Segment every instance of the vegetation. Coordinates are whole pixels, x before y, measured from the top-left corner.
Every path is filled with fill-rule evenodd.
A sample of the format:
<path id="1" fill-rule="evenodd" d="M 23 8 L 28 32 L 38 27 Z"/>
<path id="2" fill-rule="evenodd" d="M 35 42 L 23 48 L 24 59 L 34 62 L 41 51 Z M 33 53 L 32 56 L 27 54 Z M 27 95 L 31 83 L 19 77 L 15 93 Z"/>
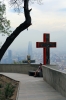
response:
<path id="1" fill-rule="evenodd" d="M 5 94 L 5 98 L 8 99 L 13 95 L 14 89 L 15 88 L 12 84 L 8 83 L 7 82 L 5 89 L 4 88 Z"/>
<path id="2" fill-rule="evenodd" d="M 21 61 L 14 61 L 13 64 L 23 64 L 23 62 Z"/>
<path id="3" fill-rule="evenodd" d="M 12 96 L 15 89 L 15 86 L 11 85 L 13 84 L 7 83 L 5 87 L 4 86 L 0 87 L 1 88 L 0 91 L 0 100 L 10 100 L 8 99 Z"/>
<path id="4" fill-rule="evenodd" d="M 11 33 L 10 26 L 10 21 L 6 19 L 6 8 L 5 3 L 4 5 L 1 1 L 0 4 L 0 33 L 2 33 L 2 35 L 6 35 L 5 34 L 9 35 Z"/>
<path id="5" fill-rule="evenodd" d="M 29 9 L 29 1 L 33 3 L 34 2 L 36 1 L 40 4 L 42 0 L 9 0 L 10 2 L 10 6 L 11 4 L 13 8 L 13 6 L 17 9 L 18 7 L 18 10 L 20 6 L 20 9 L 24 9 L 24 11 L 25 21 L 18 26 L 16 28 L 13 32 L 13 33 L 9 35 L 9 38 L 8 36 L 5 42 L 2 46 L 0 50 L 0 60 L 1 60 L 4 54 L 8 48 L 15 39 L 20 33 L 26 29 L 28 30 L 28 27 L 32 25 L 31 20 L 30 12 L 32 9 L 33 8 Z M 2 18 L 4 13 L 6 12 L 4 12 L 5 10 L 5 5 L 1 6 L 1 2 L 0 5 L 1 7 L 0 8 L 2 13 L 3 13 L 1 18 L 0 18 L 2 21 L 1 20 L 1 25 L 0 25 L 1 27 L 1 31 L 5 33 L 7 32 L 8 34 L 7 30 L 8 31 L 10 25 L 9 21 L 5 20 L 7 18 L 4 19 Z M 24 5 L 22 8 L 21 6 L 23 2 L 24 4 Z M 3 27 L 2 22 L 3 20 L 4 25 Z M 2 9 L 3 6 L 3 11 Z M 5 23 L 6 23 L 6 24 L 5 25 Z M 4 26 L 5 26 L 5 27 L 4 28 Z M 8 28 L 7 29 L 7 27 L 8 27 Z"/>
<path id="6" fill-rule="evenodd" d="M 17 36 L 23 31 L 28 28 L 31 24 L 31 20 L 30 13 L 31 9 L 28 8 L 28 6 L 29 0 L 21 0 L 24 1 L 24 5 L 23 10 L 24 8 L 25 21 L 18 26 L 17 27 L 13 32 L 10 36 L 9 34 L 9 38 L 8 36 L 5 42 L 2 46 L 0 50 L 0 60 L 1 60 L 4 54 L 8 48 Z M 18 0 L 13 1 L 15 0 L 9 0 L 14 2 L 11 3 L 17 2 L 16 1 Z"/>

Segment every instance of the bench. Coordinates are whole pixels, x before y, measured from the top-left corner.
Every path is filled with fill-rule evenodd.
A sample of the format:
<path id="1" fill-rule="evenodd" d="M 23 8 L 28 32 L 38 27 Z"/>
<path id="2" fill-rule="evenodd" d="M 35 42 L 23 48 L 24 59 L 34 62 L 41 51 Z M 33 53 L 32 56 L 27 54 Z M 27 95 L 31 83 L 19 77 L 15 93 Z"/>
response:
<path id="1" fill-rule="evenodd" d="M 35 72 L 36 71 L 31 70 L 28 72 L 29 76 L 34 76 Z M 43 77 L 43 76 L 42 72 L 37 72 L 37 76 L 35 77 Z"/>

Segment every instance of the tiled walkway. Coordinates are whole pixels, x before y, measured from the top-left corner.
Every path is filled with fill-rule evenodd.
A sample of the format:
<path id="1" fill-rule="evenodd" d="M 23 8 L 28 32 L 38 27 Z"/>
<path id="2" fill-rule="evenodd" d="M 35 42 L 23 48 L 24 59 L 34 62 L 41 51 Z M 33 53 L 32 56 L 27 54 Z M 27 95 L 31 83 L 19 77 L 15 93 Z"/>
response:
<path id="1" fill-rule="evenodd" d="M 24 74 L 10 73 L 0 73 L 10 77 L 11 78 L 12 78 L 16 80 L 20 81 L 20 87 L 19 91 L 18 100 L 66 100 L 66 98 L 65 98 L 61 95 L 59 94 L 61 93 L 59 93 L 55 90 L 48 84 L 42 79 L 44 78 L 39 78 L 35 77 L 37 78 Z"/>

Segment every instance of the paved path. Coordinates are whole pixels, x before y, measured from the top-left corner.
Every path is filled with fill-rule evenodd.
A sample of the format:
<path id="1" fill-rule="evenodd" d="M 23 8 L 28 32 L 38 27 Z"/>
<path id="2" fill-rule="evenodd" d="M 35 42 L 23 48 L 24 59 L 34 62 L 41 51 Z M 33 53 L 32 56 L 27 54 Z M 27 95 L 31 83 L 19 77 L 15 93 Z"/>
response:
<path id="1" fill-rule="evenodd" d="M 39 78 L 35 77 L 37 78 L 30 76 L 29 76 L 25 74 L 10 73 L 0 73 L 3 74 L 12 78 L 16 80 L 20 81 L 20 86 L 18 100 L 66 100 L 66 98 L 64 98 L 64 97 L 59 94 L 61 93 L 59 93 L 55 90 L 48 84 L 42 79 L 44 78 Z"/>

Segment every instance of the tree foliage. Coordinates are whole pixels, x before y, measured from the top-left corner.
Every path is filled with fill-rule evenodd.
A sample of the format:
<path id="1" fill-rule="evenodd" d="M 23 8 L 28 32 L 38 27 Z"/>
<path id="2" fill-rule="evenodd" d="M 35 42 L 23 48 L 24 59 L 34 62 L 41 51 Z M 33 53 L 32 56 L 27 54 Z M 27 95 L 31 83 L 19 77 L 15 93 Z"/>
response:
<path id="1" fill-rule="evenodd" d="M 42 0 L 9 0 L 9 1 L 11 5 L 16 5 L 15 8 L 18 8 L 19 10 L 20 4 L 22 5 L 22 2 L 24 4 L 22 8 L 24 9 L 24 16 L 25 16 L 25 21 L 18 26 L 16 27 L 16 29 L 9 35 L 9 37 L 8 36 L 4 44 L 2 46 L 0 50 L 0 61 L 2 58 L 4 54 L 8 48 L 14 40 L 22 31 L 24 31 L 25 29 L 28 29 L 28 27 L 32 25 L 32 23 L 31 23 L 31 16 L 30 16 L 30 12 L 32 9 L 29 9 L 29 1 L 31 2 L 31 1 L 33 1 L 32 4 L 34 1 L 37 1 L 37 2 L 40 1 L 40 4 Z M 1 9 L 1 12 L 2 12 L 1 16 L 2 16 L 1 19 L 2 19 L 2 21 L 1 21 L 1 25 L 0 25 L 1 26 L 1 30 L 2 32 L 8 33 L 7 31 L 8 31 L 8 29 L 10 28 L 10 22 L 6 20 L 6 18 L 3 15 L 5 13 L 5 5 L 3 5 L 3 8 L 2 8 L 2 5 L 0 9 Z M 21 2 L 20 4 L 17 3 Z M 7 24 L 5 24 L 5 21 Z M 4 23 L 4 25 L 2 23 Z M 3 9 L 3 12 L 2 9 Z M 2 17 L 4 17 L 2 18 Z M 1 4 L 0 4 L 1 5 Z M 3 20 L 4 20 L 4 21 Z M 2 22 L 3 21 L 3 22 Z M 8 29 L 7 29 L 8 28 Z"/>
<path id="2" fill-rule="evenodd" d="M 19 13 L 20 13 L 21 9 L 22 10 L 24 2 L 24 0 L 9 0 L 9 4 L 13 7 L 14 7 L 14 10 Z M 38 4 L 42 4 L 42 0 L 28 0 L 30 4 L 34 4 L 36 1 Z"/>
<path id="3" fill-rule="evenodd" d="M 9 35 L 11 31 L 10 28 L 10 22 L 11 21 L 7 20 L 6 15 L 6 8 L 5 3 L 4 5 L 1 1 L 0 4 L 0 33 L 2 33 L 2 35 L 6 35 L 5 34 Z"/>
<path id="4" fill-rule="evenodd" d="M 29 5 L 29 0 L 24 0 L 24 8 L 23 6 L 24 10 L 25 21 L 18 26 L 9 36 L 10 37 L 7 37 L 5 42 L 2 46 L 0 50 L 0 60 L 1 60 L 4 54 L 8 48 L 14 40 L 19 34 L 30 26 L 32 25 L 31 20 L 31 18 L 30 13 L 31 9 L 29 9 L 28 3 Z"/>

